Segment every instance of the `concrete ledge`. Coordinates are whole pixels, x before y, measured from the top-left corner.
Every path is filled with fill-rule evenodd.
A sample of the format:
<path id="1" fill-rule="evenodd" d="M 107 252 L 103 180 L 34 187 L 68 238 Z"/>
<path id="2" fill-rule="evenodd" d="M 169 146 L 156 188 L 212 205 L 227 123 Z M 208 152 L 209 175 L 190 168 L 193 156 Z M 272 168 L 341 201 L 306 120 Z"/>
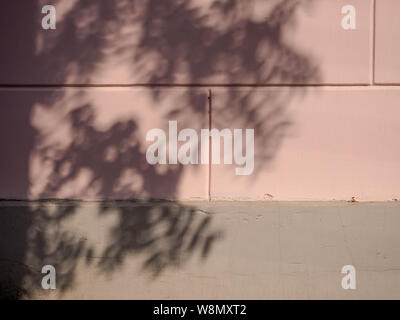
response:
<path id="1" fill-rule="evenodd" d="M 291 299 L 400 299 L 400 255 L 397 244 L 400 240 L 398 231 L 400 206 L 398 202 L 351 203 L 345 202 L 132 202 L 25 201 L 0 201 L 0 233 L 5 240 L 1 242 L 0 268 L 2 297 L 39 299 Z M 41 288 L 42 265 L 52 264 L 57 270 L 57 289 L 46 291 Z M 356 270 L 357 290 L 344 290 L 341 285 L 342 277 L 341 270 L 344 265 L 353 265 Z"/>

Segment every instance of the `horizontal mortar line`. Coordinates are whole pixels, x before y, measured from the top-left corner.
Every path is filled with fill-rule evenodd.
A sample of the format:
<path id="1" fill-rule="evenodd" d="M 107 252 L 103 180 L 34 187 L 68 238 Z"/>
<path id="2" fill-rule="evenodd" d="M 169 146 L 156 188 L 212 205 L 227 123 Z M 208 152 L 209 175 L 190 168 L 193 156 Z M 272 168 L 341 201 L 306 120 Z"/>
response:
<path id="1" fill-rule="evenodd" d="M 241 84 L 237 83 L 227 84 L 183 84 L 179 83 L 173 84 L 157 83 L 159 84 L 139 83 L 134 84 L 0 84 L 0 89 L 5 88 L 16 88 L 14 89 L 22 88 L 26 89 L 35 88 L 133 88 L 137 87 L 156 88 L 158 87 L 177 88 L 181 87 L 186 88 L 230 88 L 234 87 L 253 88 L 280 88 L 284 87 L 288 88 L 295 87 L 305 88 L 310 87 L 324 87 L 328 88 L 333 87 L 400 87 L 400 83 L 385 83 L 381 84 L 375 83 L 355 83 L 337 84 L 333 83 L 315 84 Z"/>

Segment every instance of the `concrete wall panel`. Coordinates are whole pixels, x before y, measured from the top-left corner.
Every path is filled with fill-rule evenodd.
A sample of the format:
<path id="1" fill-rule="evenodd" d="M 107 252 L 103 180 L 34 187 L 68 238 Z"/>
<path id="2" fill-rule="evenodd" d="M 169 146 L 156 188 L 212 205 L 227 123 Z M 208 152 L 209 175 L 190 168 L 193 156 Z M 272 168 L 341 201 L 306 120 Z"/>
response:
<path id="1" fill-rule="evenodd" d="M 22 0 L 17 3 L 9 2 L 0 4 L 2 30 L 11 30 L 3 34 L 0 55 L 0 84 L 133 84 L 137 83 L 192 84 L 233 84 L 354 83 L 369 83 L 371 73 L 371 64 L 372 0 L 351 0 L 356 10 L 356 30 L 343 30 L 341 23 L 343 18 L 342 9 L 349 2 L 344 0 L 282 0 L 266 1 L 262 0 L 238 1 L 195 0 L 182 2 L 173 0 L 159 1 L 128 0 L 82 1 L 61 0 L 55 1 Z M 44 16 L 41 12 L 43 4 L 55 4 L 57 11 L 56 30 L 43 30 L 41 21 Z"/>
<path id="2" fill-rule="evenodd" d="M 168 139 L 168 121 L 175 120 L 178 124 L 178 130 L 189 128 L 199 131 L 200 128 L 208 128 L 207 89 L 172 89 L 70 88 L 66 89 L 1 89 L 0 94 L 0 146 L 1 150 L 0 169 L 1 182 L 0 187 L 0 198 L 17 199 L 60 198 L 99 199 L 145 199 L 150 198 L 173 199 L 206 199 L 208 195 L 208 165 L 186 166 L 179 164 L 168 164 L 150 165 L 146 159 L 147 148 L 152 142 L 146 142 L 146 135 L 149 130 L 157 128 L 164 130 Z M 167 143 L 167 158 L 169 145 Z"/>
<path id="3" fill-rule="evenodd" d="M 235 165 L 213 165 L 211 175 L 211 195 L 213 199 L 258 200 L 348 200 L 354 197 L 363 200 L 391 200 L 399 197 L 400 181 L 400 144 L 397 138 L 400 131 L 399 110 L 400 89 L 395 88 L 344 88 L 309 88 L 306 93 L 304 88 L 283 88 L 253 89 L 237 88 L 213 90 L 213 119 L 212 126 L 220 129 L 227 128 L 255 128 L 255 167 L 253 175 L 239 176 L 235 174 Z M 252 105 L 252 111 L 243 113 L 241 117 L 231 117 L 235 109 L 239 109 Z M 232 102 L 227 109 L 226 104 L 227 99 Z"/>
<path id="4" fill-rule="evenodd" d="M 375 58 L 375 80 L 377 83 L 396 84 L 400 83 L 400 32 L 400 21 L 397 14 L 400 12 L 400 2 L 395 0 L 377 0 L 376 5 L 376 32 L 375 37 L 376 41 Z"/>

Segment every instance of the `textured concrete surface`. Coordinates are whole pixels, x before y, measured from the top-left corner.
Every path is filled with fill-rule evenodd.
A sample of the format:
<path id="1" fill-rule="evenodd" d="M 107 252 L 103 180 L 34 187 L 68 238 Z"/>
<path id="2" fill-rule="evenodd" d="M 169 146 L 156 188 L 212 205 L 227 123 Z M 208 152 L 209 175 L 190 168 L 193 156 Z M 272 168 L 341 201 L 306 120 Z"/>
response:
<path id="1" fill-rule="evenodd" d="M 0 199 L 62 199 L 97 200 L 116 199 L 221 200 L 261 200 L 265 202 L 76 202 L 64 200 L 32 202 L 0 202 L 0 297 L 23 298 L 162 298 L 256 298 L 322 298 L 335 299 L 400 298 L 399 209 L 400 189 L 399 112 L 400 89 L 398 0 L 262 0 L 234 1 L 206 0 L 120 1 L 22 0 L 0 2 L 0 27 L 2 33 L 0 58 Z M 166 130 L 169 120 L 178 120 L 179 129 L 226 128 L 255 129 L 255 173 L 249 177 L 236 177 L 233 165 L 150 165 L 144 157 L 147 149 L 146 132 L 157 127 Z M 57 272 L 57 291 L 47 292 L 41 289 L 41 267 L 46 264 L 55 265 Z M 354 265 L 357 272 L 357 290 L 342 290 L 340 269 L 345 265 Z M 43 4 L 55 4 L 57 11 L 57 30 L 41 29 Z M 356 28 L 349 30 L 342 27 L 343 9 L 347 4 L 355 7 Z M 348 200 L 352 198 L 367 201 L 389 201 L 380 203 L 316 202 L 270 202 L 277 200 Z"/>
<path id="2" fill-rule="evenodd" d="M 72 202 L 44 203 L 2 202 L 0 209 L 1 238 L 1 253 L 2 287 L 23 288 L 30 298 L 56 299 L 60 298 L 99 299 L 111 298 L 134 299 L 204 299 L 283 299 L 400 299 L 400 252 L 397 247 L 400 242 L 400 207 L 397 202 L 363 203 L 331 202 L 211 202 L 171 203 L 76 203 Z M 55 265 L 57 272 L 57 289 L 51 292 L 41 289 L 41 267 L 45 264 Z M 345 265 L 353 265 L 356 269 L 356 290 L 343 290 L 341 268 Z"/>

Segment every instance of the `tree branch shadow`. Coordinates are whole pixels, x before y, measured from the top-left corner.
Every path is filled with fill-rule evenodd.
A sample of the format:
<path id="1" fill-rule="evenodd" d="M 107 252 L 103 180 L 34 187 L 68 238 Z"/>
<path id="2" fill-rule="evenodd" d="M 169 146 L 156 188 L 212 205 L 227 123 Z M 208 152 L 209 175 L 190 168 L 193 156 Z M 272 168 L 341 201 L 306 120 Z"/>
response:
<path id="1" fill-rule="evenodd" d="M 97 199 L 145 200 L 175 199 L 187 168 L 181 165 L 165 166 L 162 170 L 145 162 L 145 143 L 141 135 L 143 124 L 134 117 L 110 120 L 106 130 L 99 126 L 99 103 L 87 88 L 50 88 L 62 84 L 77 85 L 102 84 L 101 72 L 122 64 L 133 83 L 152 84 L 147 93 L 155 110 L 167 99 L 172 99 L 174 108 L 163 115 L 166 121 L 179 118 L 185 127 L 192 127 L 204 122 L 208 91 L 183 85 L 178 97 L 158 88 L 168 84 L 213 85 L 229 84 L 224 105 L 217 113 L 224 118 L 240 119 L 243 128 L 254 128 L 257 132 L 256 153 L 257 163 L 255 175 L 274 158 L 291 123 L 285 111 L 286 106 L 293 97 L 291 92 L 270 92 L 268 102 L 254 99 L 255 86 L 241 91 L 233 85 L 282 83 L 295 84 L 312 82 L 319 78 L 318 69 L 306 54 L 297 52 L 284 41 L 283 32 L 290 32 L 296 10 L 312 1 L 285 0 L 271 1 L 268 15 L 260 21 L 254 20 L 252 8 L 255 2 L 211 0 L 207 2 L 168 0 L 71 1 L 67 6 L 65 0 L 50 1 L 64 10 L 55 33 L 44 33 L 39 30 L 41 1 L 3 2 L 0 7 L 6 44 L 0 53 L 1 73 L 9 75 L 6 84 L 1 76 L 0 83 L 10 85 L 47 85 L 47 88 L 0 88 L 0 143 L 3 154 L 0 161 L 1 181 L 0 194 L 4 199 L 66 199 L 90 195 Z M 56 266 L 58 290 L 62 293 L 72 288 L 82 259 L 105 273 L 116 272 L 131 255 L 143 258 L 142 269 L 156 278 L 169 268 L 181 267 L 190 256 L 197 255 L 205 262 L 213 248 L 223 237 L 223 231 L 215 225 L 213 216 L 198 211 L 196 206 L 153 201 L 149 203 L 124 202 L 115 204 L 106 201 L 100 204 L 98 216 L 112 215 L 118 221 L 107 229 L 108 241 L 101 250 L 83 236 L 63 227 L 82 210 L 80 202 L 55 200 L 23 205 L 3 203 L 0 209 L 0 272 L 0 298 L 26 298 L 41 284 L 41 265 L 50 264 Z M 23 21 L 13 19 L 20 11 L 25 16 Z M 132 108 L 138 112 L 138 104 L 133 101 Z"/>

